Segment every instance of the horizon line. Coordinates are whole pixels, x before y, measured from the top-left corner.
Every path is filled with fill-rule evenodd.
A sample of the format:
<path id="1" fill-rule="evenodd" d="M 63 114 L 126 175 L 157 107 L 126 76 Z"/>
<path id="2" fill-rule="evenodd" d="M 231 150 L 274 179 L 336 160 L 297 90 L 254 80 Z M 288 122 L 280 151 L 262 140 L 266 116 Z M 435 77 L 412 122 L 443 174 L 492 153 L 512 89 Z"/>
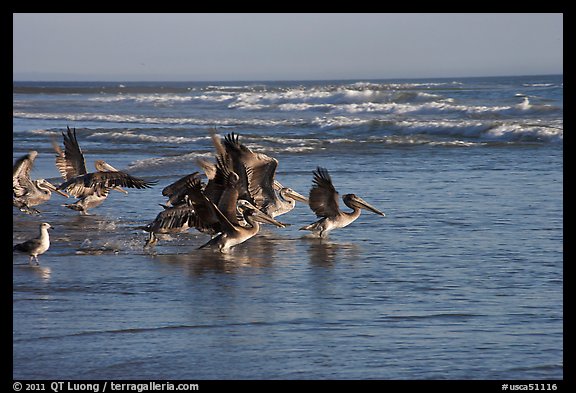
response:
<path id="1" fill-rule="evenodd" d="M 457 79 L 480 78 L 494 78 L 517 77 L 559 76 L 563 76 L 563 73 L 510 74 L 494 75 L 445 76 L 432 76 L 410 77 L 366 77 L 322 78 L 295 78 L 277 79 L 273 78 L 267 79 L 136 79 L 132 80 L 114 79 L 78 79 L 74 80 L 62 79 L 13 79 L 13 83 L 24 82 L 53 82 L 58 83 L 67 82 L 71 83 L 82 82 L 130 83 L 155 82 L 190 82 L 194 83 L 217 82 L 287 82 L 310 81 L 346 81 L 369 80 L 391 80 L 414 79 Z"/>

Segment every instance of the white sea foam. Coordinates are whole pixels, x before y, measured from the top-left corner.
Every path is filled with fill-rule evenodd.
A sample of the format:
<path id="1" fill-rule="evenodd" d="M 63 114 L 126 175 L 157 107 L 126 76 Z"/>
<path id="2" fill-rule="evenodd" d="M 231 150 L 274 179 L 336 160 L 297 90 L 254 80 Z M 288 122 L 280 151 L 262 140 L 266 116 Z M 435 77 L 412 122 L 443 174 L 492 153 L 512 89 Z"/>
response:
<path id="1" fill-rule="evenodd" d="M 154 168 L 156 169 L 165 166 L 174 166 L 180 164 L 195 163 L 195 159 L 199 157 L 213 158 L 214 154 L 213 152 L 206 152 L 202 153 L 198 152 L 192 152 L 186 154 L 175 156 L 152 158 L 137 160 L 129 165 L 128 169 L 133 171 L 137 170 L 150 169 Z"/>
<path id="2" fill-rule="evenodd" d="M 491 140 L 506 141 L 521 141 L 525 140 L 530 141 L 538 141 L 559 142 L 563 142 L 563 129 L 553 127 L 533 125 L 528 125 L 513 123 L 506 123 L 493 128 L 492 128 L 485 133 L 484 137 Z"/>
<path id="3" fill-rule="evenodd" d="M 149 142 L 158 143 L 181 144 L 197 142 L 201 140 L 206 140 L 211 138 L 208 136 L 193 137 L 171 136 L 162 136 L 150 135 L 139 133 L 135 133 L 132 131 L 123 131 L 121 132 L 97 132 L 88 136 L 89 139 L 94 139 L 133 142 Z"/>
<path id="4" fill-rule="evenodd" d="M 302 123 L 302 120 L 278 119 L 267 119 L 251 118 L 247 119 L 227 118 L 220 119 L 185 117 L 157 117 L 137 115 L 129 115 L 86 113 L 32 113 L 20 111 L 13 111 L 13 117 L 16 118 L 69 121 L 72 122 L 93 122 L 116 123 L 124 123 L 150 125 L 168 125 L 205 126 L 216 126 L 220 127 L 233 126 L 261 126 L 270 127 L 286 125 L 297 125 Z"/>
<path id="5" fill-rule="evenodd" d="M 556 86 L 552 83 L 524 83 L 523 86 L 530 87 L 549 87 Z"/>
<path id="6" fill-rule="evenodd" d="M 155 94 L 121 94 L 110 96 L 98 96 L 89 98 L 88 101 L 97 102 L 113 102 L 130 101 L 144 103 L 159 103 L 182 102 L 192 101 L 194 97 L 186 95 L 186 96 L 175 94 L 163 94 L 157 93 Z"/>

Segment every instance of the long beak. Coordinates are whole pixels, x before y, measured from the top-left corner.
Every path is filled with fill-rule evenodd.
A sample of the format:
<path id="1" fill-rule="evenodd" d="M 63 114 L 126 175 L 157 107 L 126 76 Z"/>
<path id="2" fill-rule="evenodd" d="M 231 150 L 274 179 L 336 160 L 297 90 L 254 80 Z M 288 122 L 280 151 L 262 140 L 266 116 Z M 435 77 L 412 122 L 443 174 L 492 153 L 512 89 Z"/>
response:
<path id="1" fill-rule="evenodd" d="M 52 191 L 57 193 L 67 198 L 69 198 L 69 195 L 68 195 L 46 180 L 45 179 L 42 183 L 43 185 Z"/>
<path id="2" fill-rule="evenodd" d="M 278 227 L 283 228 L 286 226 L 282 223 L 277 221 L 273 218 L 257 209 L 255 211 L 254 209 L 252 214 L 257 221 L 269 223 L 277 226 Z"/>
<path id="3" fill-rule="evenodd" d="M 308 204 L 309 202 L 308 198 L 307 198 L 299 193 L 291 189 L 286 191 L 287 196 L 297 201 L 302 202 Z"/>
<path id="4" fill-rule="evenodd" d="M 126 194 L 128 194 L 128 191 L 123 189 L 119 186 L 116 186 L 112 188 L 113 190 Z"/>
<path id="5" fill-rule="evenodd" d="M 357 196 L 352 200 L 361 208 L 366 209 L 375 213 L 382 216 L 385 216 L 385 213 L 377 209 L 365 201 L 361 198 Z"/>

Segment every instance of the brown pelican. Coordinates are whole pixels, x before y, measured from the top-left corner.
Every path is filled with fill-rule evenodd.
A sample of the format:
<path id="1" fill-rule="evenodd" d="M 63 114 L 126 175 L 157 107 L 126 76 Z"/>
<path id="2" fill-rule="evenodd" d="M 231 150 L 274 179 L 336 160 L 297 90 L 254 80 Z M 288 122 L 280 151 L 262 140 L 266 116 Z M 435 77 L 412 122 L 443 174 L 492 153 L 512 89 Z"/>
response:
<path id="1" fill-rule="evenodd" d="M 289 187 L 285 187 L 278 181 L 274 179 L 273 188 L 277 191 L 278 197 L 275 198 L 271 197 L 269 199 L 272 203 L 267 203 L 263 210 L 271 216 L 275 217 L 279 215 L 284 214 L 294 209 L 296 202 L 297 201 L 309 204 L 309 199 Z"/>
<path id="2" fill-rule="evenodd" d="M 59 190 L 47 180 L 43 179 L 31 180 L 30 173 L 37 155 L 37 151 L 31 151 L 16 161 L 13 167 L 13 205 L 28 214 L 35 213 L 40 213 L 38 210 L 32 207 L 43 203 L 49 200 L 51 196 L 51 192 L 54 191 L 61 195 L 68 197 L 68 195 Z"/>
<path id="3" fill-rule="evenodd" d="M 310 191 L 309 198 L 309 204 L 311 208 L 320 220 L 304 227 L 299 230 L 309 230 L 316 234 L 321 238 L 325 238 L 331 230 L 346 227 L 357 219 L 361 213 L 361 209 L 366 209 L 385 217 L 384 213 L 369 204 L 361 198 L 353 194 L 347 194 L 342 197 L 344 204 L 354 210 L 351 212 L 344 212 L 339 208 L 338 199 L 338 193 L 334 187 L 330 176 L 328 172 L 325 168 L 318 167 L 313 173 L 314 174 L 313 185 Z"/>
<path id="4" fill-rule="evenodd" d="M 149 233 L 149 237 L 146 242 L 144 247 L 155 245 L 158 241 L 157 234 L 167 234 L 187 231 L 190 227 L 188 223 L 191 217 L 194 213 L 194 210 L 192 206 L 188 204 L 182 204 L 184 205 L 170 206 L 162 205 L 165 209 L 159 213 L 153 221 L 145 226 L 137 227 L 137 229 L 141 229 Z"/>
<path id="5" fill-rule="evenodd" d="M 223 144 L 227 157 L 232 163 L 233 170 L 240 176 L 240 198 L 247 199 L 245 194 L 249 194 L 252 198 L 255 206 L 268 215 L 274 217 L 284 214 L 292 210 L 295 206 L 296 200 L 308 204 L 308 199 L 290 188 L 284 187 L 275 178 L 278 162 L 276 159 L 261 153 L 256 153 L 240 142 L 238 135 L 231 133 L 224 138 Z"/>
<path id="6" fill-rule="evenodd" d="M 238 222 L 234 223 L 230 222 L 219 210 L 213 203 L 211 206 L 219 220 L 221 227 L 220 234 L 198 248 L 201 249 L 210 246 L 216 246 L 221 253 L 225 253 L 229 252 L 231 248 L 250 239 L 258 233 L 260 228 L 259 223 L 262 222 L 273 224 L 279 227 L 285 227 L 285 225 L 275 220 L 258 209 L 249 202 L 245 200 L 238 200 L 236 204 L 237 209 L 242 215 L 244 220 L 248 223 L 247 227 L 241 226 Z"/>
<path id="7" fill-rule="evenodd" d="M 98 206 L 106 199 L 110 190 L 115 190 L 121 192 L 128 193 L 120 187 L 138 188 L 137 189 L 149 188 L 156 182 L 149 182 L 132 176 L 116 169 L 102 160 L 96 160 L 94 165 L 97 171 L 88 173 L 86 167 L 84 157 L 77 140 L 75 129 L 71 130 L 67 126 L 67 135 L 63 133 L 65 150 L 63 152 L 54 142 L 54 148 L 56 152 L 56 165 L 65 181 L 57 187 L 60 191 L 64 189 L 80 200 L 72 204 L 65 204 L 64 207 L 79 211 L 83 214 L 87 214 L 88 209 Z"/>
<path id="8" fill-rule="evenodd" d="M 164 209 L 156 217 L 153 221 L 145 226 L 138 227 L 135 229 L 142 229 L 150 234 L 146 242 L 144 247 L 155 245 L 158 241 L 157 234 L 163 234 L 183 232 L 190 228 L 189 221 L 195 213 L 188 195 L 193 179 L 199 176 L 198 172 L 194 172 L 179 179 L 167 186 L 162 191 L 162 195 L 169 198 L 166 205 L 161 205 Z"/>
<path id="9" fill-rule="evenodd" d="M 198 249 L 214 245 L 221 253 L 227 253 L 233 247 L 248 240 L 257 234 L 260 228 L 259 222 L 267 222 L 280 227 L 285 226 L 261 211 L 247 200 L 239 199 L 239 192 L 240 184 L 238 175 L 234 172 L 223 161 L 219 156 L 214 179 L 217 185 L 222 187 L 220 198 L 216 203 L 210 200 L 205 194 L 199 177 L 191 178 L 189 196 L 195 213 L 190 216 L 190 225 L 204 232 L 219 233 Z M 241 215 L 248 225 L 243 227 L 239 222 L 237 212 Z"/>
<path id="10" fill-rule="evenodd" d="M 38 256 L 44 253 L 49 249 L 50 245 L 49 234 L 47 230 L 52 228 L 49 223 L 44 222 L 39 225 L 40 233 L 38 237 L 31 239 L 19 244 L 13 245 L 13 251 L 18 251 L 26 254 L 30 256 L 29 263 L 32 263 L 32 260 L 35 259 L 37 265 L 39 265 Z"/>

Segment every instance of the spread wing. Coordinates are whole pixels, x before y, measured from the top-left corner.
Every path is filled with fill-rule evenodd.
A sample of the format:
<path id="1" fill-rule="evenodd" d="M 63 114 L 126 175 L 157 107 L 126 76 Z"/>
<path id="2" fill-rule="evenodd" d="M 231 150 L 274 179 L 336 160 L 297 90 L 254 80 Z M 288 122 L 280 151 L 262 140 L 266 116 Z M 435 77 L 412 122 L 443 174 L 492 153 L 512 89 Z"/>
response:
<path id="1" fill-rule="evenodd" d="M 167 186 L 162 190 L 162 195 L 169 198 L 168 202 L 173 206 L 182 203 L 184 200 L 184 196 L 189 192 L 192 180 L 193 179 L 199 176 L 199 172 L 194 172 L 179 179 Z"/>
<path id="2" fill-rule="evenodd" d="M 153 222 L 152 222 L 145 227 L 149 232 L 160 232 L 163 230 L 178 228 L 182 228 L 185 224 L 194 219 L 195 214 L 196 214 L 192 206 L 185 205 L 174 207 L 169 207 L 159 213 Z"/>
<path id="3" fill-rule="evenodd" d="M 156 182 L 148 182 L 142 179 L 130 175 L 124 172 L 119 171 L 115 172 L 99 172 L 89 173 L 74 177 L 58 186 L 58 189 L 65 190 L 72 195 L 76 197 L 82 197 L 91 194 L 95 192 L 100 196 L 106 195 L 109 189 L 117 186 L 122 187 L 142 189 L 151 187 Z"/>
<path id="4" fill-rule="evenodd" d="M 205 196 L 202 190 L 202 185 L 200 179 L 197 177 L 190 180 L 191 185 L 189 194 L 189 197 L 195 211 L 195 215 L 191 216 L 189 222 L 189 226 L 197 227 L 196 228 L 203 232 L 208 232 L 217 233 L 223 230 L 231 231 L 235 230 L 234 226 L 218 208 L 218 207 Z"/>
<path id="5" fill-rule="evenodd" d="M 15 197 L 20 197 L 26 194 L 28 189 L 29 189 L 33 186 L 30 177 L 30 173 L 33 166 L 34 161 L 38 153 L 36 151 L 32 151 L 27 154 L 19 158 L 15 163 L 13 167 L 13 193 Z"/>
<path id="6" fill-rule="evenodd" d="M 312 173 L 314 174 L 313 185 L 310 191 L 309 198 L 309 203 L 310 207 L 318 217 L 333 217 L 338 215 L 341 213 L 338 202 L 338 193 L 334 187 L 330 176 L 326 168 L 319 167 Z"/>
<path id="7" fill-rule="evenodd" d="M 247 200 L 254 204 L 258 208 L 263 208 L 268 205 L 276 202 L 276 195 L 273 187 L 274 179 L 278 163 L 276 159 L 265 154 L 253 152 L 250 148 L 239 142 L 239 135 L 232 133 L 225 136 L 223 144 L 227 155 L 232 162 L 233 170 L 239 175 L 239 198 Z"/>
<path id="8" fill-rule="evenodd" d="M 64 151 L 55 143 L 52 144 L 57 154 L 56 157 L 56 165 L 63 178 L 67 181 L 77 176 L 83 175 L 87 173 L 87 171 L 84 157 L 77 140 L 75 128 L 72 130 L 67 126 L 67 134 L 62 133 L 64 140 Z"/>
<path id="9" fill-rule="evenodd" d="M 278 163 L 277 159 L 266 156 L 266 159 L 262 158 L 259 160 L 259 164 L 252 167 L 247 167 L 247 174 L 249 191 L 253 198 L 256 206 L 265 210 L 267 207 L 276 203 L 277 197 L 274 188 L 274 179 Z M 265 156 L 260 153 L 259 156 Z"/>

